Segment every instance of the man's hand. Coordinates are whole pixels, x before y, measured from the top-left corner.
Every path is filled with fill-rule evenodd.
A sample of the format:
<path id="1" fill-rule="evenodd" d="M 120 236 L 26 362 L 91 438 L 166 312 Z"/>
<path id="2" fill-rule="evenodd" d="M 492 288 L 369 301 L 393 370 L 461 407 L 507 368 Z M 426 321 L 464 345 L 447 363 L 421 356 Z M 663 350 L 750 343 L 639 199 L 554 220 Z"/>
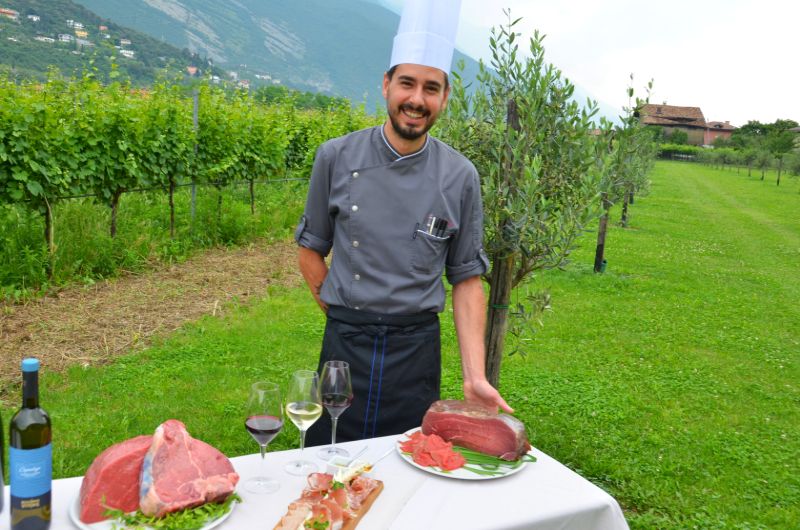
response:
<path id="1" fill-rule="evenodd" d="M 485 374 L 485 365 L 484 332 L 486 324 L 486 302 L 482 284 L 478 275 L 459 282 L 453 288 L 453 306 L 454 320 L 461 354 L 464 396 L 467 401 L 478 403 L 495 413 L 498 407 L 509 413 L 514 412 L 511 408 L 492 385 L 487 380 Z"/>
<path id="2" fill-rule="evenodd" d="M 328 306 L 320 299 L 320 293 L 322 285 L 328 273 L 328 269 L 323 257 L 315 251 L 303 247 L 299 247 L 298 256 L 298 261 L 300 270 L 315 300 L 323 312 L 327 313 Z"/>
<path id="3" fill-rule="evenodd" d="M 466 401 L 480 404 L 485 408 L 493 412 L 497 412 L 498 407 L 508 413 L 513 413 L 513 410 L 494 387 L 485 379 L 475 382 L 465 382 L 463 388 L 465 399 Z"/>

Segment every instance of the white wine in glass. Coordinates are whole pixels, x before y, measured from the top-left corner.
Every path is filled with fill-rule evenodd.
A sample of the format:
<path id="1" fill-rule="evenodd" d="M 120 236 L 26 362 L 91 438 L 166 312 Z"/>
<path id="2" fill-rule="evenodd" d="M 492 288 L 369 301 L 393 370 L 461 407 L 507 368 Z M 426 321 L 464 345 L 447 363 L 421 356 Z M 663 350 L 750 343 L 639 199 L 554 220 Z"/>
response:
<path id="1" fill-rule="evenodd" d="M 286 414 L 299 430 L 301 439 L 299 459 L 288 463 L 285 467 L 286 471 L 293 475 L 307 475 L 317 470 L 317 466 L 313 462 L 303 459 L 303 454 L 307 429 L 317 421 L 321 415 L 322 409 L 319 385 L 319 375 L 314 371 L 304 370 L 294 372 L 287 396 Z"/>

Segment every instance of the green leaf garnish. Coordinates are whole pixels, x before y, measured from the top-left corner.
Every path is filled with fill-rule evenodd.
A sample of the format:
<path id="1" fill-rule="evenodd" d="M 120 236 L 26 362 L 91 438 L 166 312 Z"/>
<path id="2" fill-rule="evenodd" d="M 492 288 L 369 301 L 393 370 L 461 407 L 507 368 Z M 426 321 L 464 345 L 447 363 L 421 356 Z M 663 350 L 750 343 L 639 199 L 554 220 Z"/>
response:
<path id="1" fill-rule="evenodd" d="M 117 509 L 107 509 L 104 515 L 112 520 L 112 530 L 144 530 L 148 529 L 161 530 L 199 530 L 207 523 L 224 515 L 230 511 L 233 502 L 243 502 L 237 493 L 232 493 L 223 503 L 207 503 L 197 507 L 168 514 L 159 518 L 145 515 L 140 511 L 129 514 Z"/>

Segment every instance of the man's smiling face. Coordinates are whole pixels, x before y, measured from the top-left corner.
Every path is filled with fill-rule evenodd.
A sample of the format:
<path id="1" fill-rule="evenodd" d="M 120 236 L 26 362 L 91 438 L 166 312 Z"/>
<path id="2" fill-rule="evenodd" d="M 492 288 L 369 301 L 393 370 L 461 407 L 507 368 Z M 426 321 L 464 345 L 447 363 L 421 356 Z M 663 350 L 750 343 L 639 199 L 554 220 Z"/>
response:
<path id="1" fill-rule="evenodd" d="M 445 74 L 437 68 L 412 64 L 400 64 L 396 68 L 390 80 L 388 73 L 384 75 L 383 86 L 383 95 L 387 103 L 387 110 L 393 131 L 403 140 L 412 141 L 421 139 L 433 125 L 440 113 L 446 106 L 449 90 L 445 80 Z"/>

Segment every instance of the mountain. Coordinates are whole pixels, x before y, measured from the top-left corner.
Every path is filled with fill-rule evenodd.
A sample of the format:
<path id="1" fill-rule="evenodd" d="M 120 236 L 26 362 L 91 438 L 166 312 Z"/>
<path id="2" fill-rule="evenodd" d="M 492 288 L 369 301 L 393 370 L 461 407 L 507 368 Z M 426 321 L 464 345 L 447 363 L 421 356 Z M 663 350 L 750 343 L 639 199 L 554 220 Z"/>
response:
<path id="1" fill-rule="evenodd" d="M 392 41 L 399 19 L 396 14 L 373 2 L 365 0 L 302 0 L 293 2 L 275 0 L 76 0 L 81 4 L 100 15 L 211 59 L 214 63 L 251 82 L 251 86 L 262 84 L 278 84 L 297 89 L 347 97 L 356 102 L 365 101 L 369 110 L 382 105 L 381 80 L 390 58 Z M 467 65 L 466 77 L 477 74 L 477 62 L 457 52 L 454 60 L 464 59 Z"/>
<path id="2" fill-rule="evenodd" d="M 188 66 L 211 70 L 211 66 L 197 56 L 139 32 L 105 19 L 69 0 L 0 0 L 0 7 L 17 12 L 18 16 L 0 16 L 0 64 L 12 69 L 16 75 L 23 77 L 43 78 L 50 67 L 57 67 L 63 74 L 80 76 L 85 71 L 94 71 L 106 81 L 114 63 L 121 79 L 129 79 L 134 85 L 149 85 L 162 76 L 184 75 Z"/>

